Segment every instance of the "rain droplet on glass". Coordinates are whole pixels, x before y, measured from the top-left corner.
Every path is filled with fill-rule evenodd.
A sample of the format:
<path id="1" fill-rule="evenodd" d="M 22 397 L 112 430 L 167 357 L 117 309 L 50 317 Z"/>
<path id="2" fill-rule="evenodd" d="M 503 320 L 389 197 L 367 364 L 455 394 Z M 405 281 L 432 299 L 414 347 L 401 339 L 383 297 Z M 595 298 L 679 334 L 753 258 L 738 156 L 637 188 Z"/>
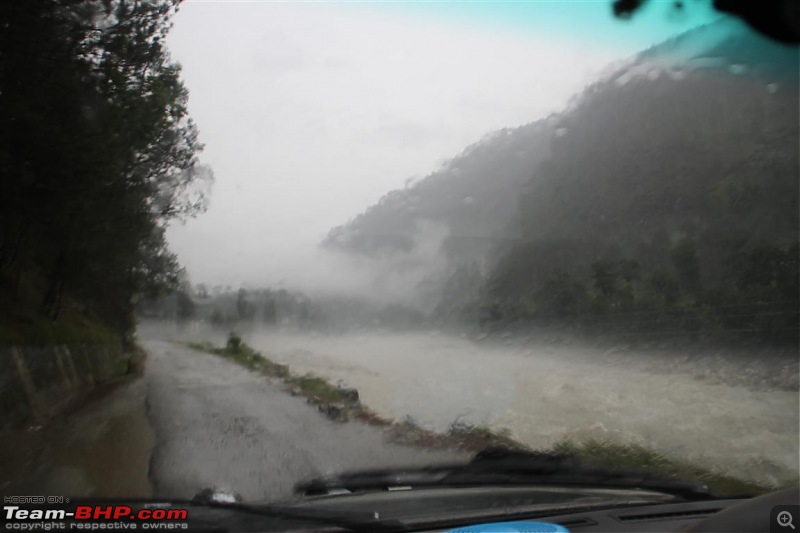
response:
<path id="1" fill-rule="evenodd" d="M 685 70 L 678 68 L 674 69 L 672 69 L 668 71 L 668 76 L 674 80 L 682 80 L 686 78 L 687 74 Z"/>
<path id="2" fill-rule="evenodd" d="M 615 83 L 618 86 L 623 86 L 630 82 L 633 77 L 632 74 L 626 72 L 616 78 Z"/>

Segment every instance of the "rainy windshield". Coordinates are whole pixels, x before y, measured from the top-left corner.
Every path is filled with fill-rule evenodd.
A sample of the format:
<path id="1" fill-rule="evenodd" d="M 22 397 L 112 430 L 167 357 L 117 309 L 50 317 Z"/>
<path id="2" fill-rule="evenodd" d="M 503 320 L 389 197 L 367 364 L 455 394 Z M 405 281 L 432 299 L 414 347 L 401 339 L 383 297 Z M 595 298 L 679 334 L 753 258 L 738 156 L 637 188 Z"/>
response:
<path id="1" fill-rule="evenodd" d="M 659 2 L 616 15 L 611 2 L 441 3 L 28 0 L 0 7 L 0 180 L 0 487 L 5 496 L 190 498 L 203 489 L 223 488 L 252 503 L 290 500 L 298 482 L 339 472 L 460 462 L 487 448 L 552 452 L 598 467 L 630 470 L 706 484 L 719 495 L 757 494 L 798 484 L 799 182 L 798 49 L 702 2 Z"/>

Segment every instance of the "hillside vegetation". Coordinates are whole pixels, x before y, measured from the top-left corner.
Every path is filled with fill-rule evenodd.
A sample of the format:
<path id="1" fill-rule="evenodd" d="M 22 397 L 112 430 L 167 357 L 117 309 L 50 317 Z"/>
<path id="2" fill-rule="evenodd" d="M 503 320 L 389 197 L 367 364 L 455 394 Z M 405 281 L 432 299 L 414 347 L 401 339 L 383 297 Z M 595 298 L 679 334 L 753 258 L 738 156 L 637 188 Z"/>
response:
<path id="1" fill-rule="evenodd" d="M 187 115 L 187 92 L 180 78 L 180 67 L 169 58 L 163 42 L 178 0 L 145 2 L 28 0 L 3 4 L 0 13 L 0 181 L 0 341 L 34 343 L 58 342 L 91 336 L 101 330 L 129 341 L 134 328 L 134 301 L 140 294 L 165 292 L 181 284 L 183 273 L 174 255 L 167 249 L 164 233 L 170 220 L 194 215 L 204 207 L 203 183 L 211 179 L 210 171 L 197 163 L 200 149 L 196 127 Z"/>
<path id="2" fill-rule="evenodd" d="M 775 44 L 725 20 L 693 31 L 644 52 L 585 90 L 565 111 L 548 119 L 489 137 L 412 187 L 393 192 L 348 224 L 332 231 L 325 244 L 350 253 L 380 254 L 413 246 L 414 229 L 431 220 L 446 227 L 449 235 L 441 249 L 450 267 L 441 283 L 442 299 L 437 311 L 438 319 L 501 325 L 513 322 L 562 321 L 628 334 L 664 336 L 690 333 L 697 337 L 754 337 L 782 342 L 798 341 L 798 228 L 799 167 L 797 48 Z"/>

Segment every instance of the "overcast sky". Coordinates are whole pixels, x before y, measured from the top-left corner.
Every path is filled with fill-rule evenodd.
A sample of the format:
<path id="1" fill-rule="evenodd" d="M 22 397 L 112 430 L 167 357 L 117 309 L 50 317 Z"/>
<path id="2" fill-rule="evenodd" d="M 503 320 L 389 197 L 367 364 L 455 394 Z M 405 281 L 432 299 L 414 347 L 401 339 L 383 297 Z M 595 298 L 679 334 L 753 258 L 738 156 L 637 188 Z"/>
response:
<path id="1" fill-rule="evenodd" d="M 173 57 L 183 65 L 184 80 L 190 92 L 190 113 L 198 124 L 206 148 L 202 158 L 216 173 L 209 210 L 198 218 L 172 227 L 168 238 L 195 283 L 263 285 L 284 281 L 291 286 L 293 273 L 330 228 L 347 221 L 388 192 L 435 170 L 440 164 L 493 130 L 525 124 L 556 111 L 608 66 L 708 18 L 697 10 L 684 20 L 667 16 L 667 3 L 658 4 L 629 24 L 612 19 L 609 1 L 501 3 L 319 3 L 204 1 L 186 0 L 178 14 L 168 43 Z"/>

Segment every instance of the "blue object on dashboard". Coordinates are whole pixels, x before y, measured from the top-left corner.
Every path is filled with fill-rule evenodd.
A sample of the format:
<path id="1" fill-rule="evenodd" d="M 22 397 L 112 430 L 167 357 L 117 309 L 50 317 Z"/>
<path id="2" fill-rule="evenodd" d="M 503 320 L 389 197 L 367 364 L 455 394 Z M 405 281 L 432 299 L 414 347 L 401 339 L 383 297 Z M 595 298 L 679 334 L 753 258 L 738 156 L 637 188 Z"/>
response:
<path id="1" fill-rule="evenodd" d="M 569 530 L 560 525 L 546 522 L 528 521 L 514 521 L 508 522 L 487 523 L 461 527 L 449 530 L 445 533 L 569 533 Z"/>

